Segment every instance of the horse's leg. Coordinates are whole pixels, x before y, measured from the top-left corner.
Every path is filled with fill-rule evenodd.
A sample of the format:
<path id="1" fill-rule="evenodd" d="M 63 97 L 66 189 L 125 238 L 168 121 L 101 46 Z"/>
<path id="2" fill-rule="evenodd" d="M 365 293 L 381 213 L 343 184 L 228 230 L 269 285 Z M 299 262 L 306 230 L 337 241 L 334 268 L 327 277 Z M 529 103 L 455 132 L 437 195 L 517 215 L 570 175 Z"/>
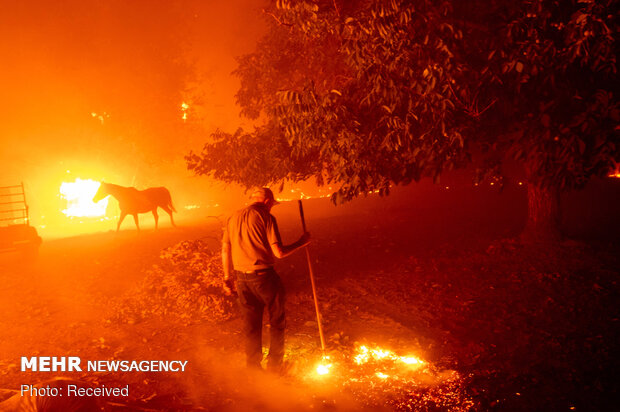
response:
<path id="1" fill-rule="evenodd" d="M 157 208 L 156 208 L 152 210 L 152 212 L 154 217 L 155 225 L 155 229 L 159 228 L 158 227 L 158 217 Z"/>
<path id="2" fill-rule="evenodd" d="M 126 217 L 127 213 L 126 213 L 122 211 L 121 210 L 121 214 L 119 220 L 117 224 L 117 232 L 119 231 L 120 227 L 121 224 L 125 217 Z"/>
<path id="3" fill-rule="evenodd" d="M 171 209 L 167 206 L 161 208 L 170 215 L 171 222 L 172 226 L 175 227 L 176 227 L 176 223 L 175 225 L 173 218 L 173 213 Z"/>
<path id="4" fill-rule="evenodd" d="M 138 232 L 140 231 L 139 222 L 138 213 L 134 213 L 136 214 L 133 214 L 134 219 Z"/>

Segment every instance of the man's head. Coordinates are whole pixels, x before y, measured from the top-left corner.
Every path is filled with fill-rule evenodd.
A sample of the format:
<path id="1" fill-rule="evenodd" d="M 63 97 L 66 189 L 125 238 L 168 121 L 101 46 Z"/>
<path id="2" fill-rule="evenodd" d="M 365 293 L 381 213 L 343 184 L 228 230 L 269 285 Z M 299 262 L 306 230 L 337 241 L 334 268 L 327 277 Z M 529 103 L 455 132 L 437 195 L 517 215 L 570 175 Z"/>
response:
<path id="1" fill-rule="evenodd" d="M 275 199 L 273 192 L 268 188 L 259 188 L 254 190 L 251 196 L 251 200 L 255 203 L 261 203 L 270 208 L 280 203 Z"/>

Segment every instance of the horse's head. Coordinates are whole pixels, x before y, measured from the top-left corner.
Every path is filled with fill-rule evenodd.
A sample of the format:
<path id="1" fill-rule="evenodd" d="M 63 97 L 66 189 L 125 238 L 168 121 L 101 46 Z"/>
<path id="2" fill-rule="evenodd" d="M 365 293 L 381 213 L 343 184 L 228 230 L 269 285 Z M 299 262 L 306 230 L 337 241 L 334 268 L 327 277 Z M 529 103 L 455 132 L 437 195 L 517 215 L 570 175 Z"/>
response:
<path id="1" fill-rule="evenodd" d="M 109 193 L 107 189 L 107 184 L 103 182 L 102 181 L 97 191 L 92 200 L 95 204 L 101 200 L 106 197 Z"/>

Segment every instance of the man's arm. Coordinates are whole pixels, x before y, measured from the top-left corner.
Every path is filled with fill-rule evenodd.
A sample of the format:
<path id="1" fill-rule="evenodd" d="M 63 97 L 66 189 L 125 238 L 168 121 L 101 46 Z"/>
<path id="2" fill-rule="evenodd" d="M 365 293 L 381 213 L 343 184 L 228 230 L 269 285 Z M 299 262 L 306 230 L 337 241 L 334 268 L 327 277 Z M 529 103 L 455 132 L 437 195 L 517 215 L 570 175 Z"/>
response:
<path id="1" fill-rule="evenodd" d="M 225 294 L 229 295 L 232 294 L 233 283 L 233 279 L 231 275 L 232 269 L 232 260 L 231 256 L 230 251 L 231 246 L 229 242 L 223 242 L 222 247 L 221 256 L 224 275 L 224 283 L 223 287 Z"/>
<path id="2" fill-rule="evenodd" d="M 232 261 L 230 253 L 230 243 L 223 242 L 222 245 L 221 255 L 224 275 L 224 279 L 228 279 L 231 278 L 232 265 Z"/>
<path id="3" fill-rule="evenodd" d="M 280 259 L 286 257 L 290 255 L 299 249 L 309 244 L 310 242 L 310 232 L 305 232 L 299 239 L 299 240 L 289 245 L 284 246 L 280 243 L 272 243 L 271 246 L 272 251 L 275 257 Z"/>

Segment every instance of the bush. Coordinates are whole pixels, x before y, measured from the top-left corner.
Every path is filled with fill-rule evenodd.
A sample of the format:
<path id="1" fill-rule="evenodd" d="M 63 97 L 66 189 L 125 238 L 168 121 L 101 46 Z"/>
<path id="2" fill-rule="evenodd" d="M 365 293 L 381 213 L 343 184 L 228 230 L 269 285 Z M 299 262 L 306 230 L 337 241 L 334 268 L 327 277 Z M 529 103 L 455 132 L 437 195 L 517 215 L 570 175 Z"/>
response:
<path id="1" fill-rule="evenodd" d="M 152 316 L 161 316 L 188 324 L 201 321 L 220 322 L 231 319 L 234 315 L 234 298 L 224 295 L 222 287 L 223 274 L 220 255 L 208 249 L 204 242 L 199 240 L 183 241 L 161 251 L 160 256 L 162 261 L 148 270 L 145 278 L 136 291 L 122 301 L 115 313 L 114 320 L 124 323 L 135 323 Z"/>

